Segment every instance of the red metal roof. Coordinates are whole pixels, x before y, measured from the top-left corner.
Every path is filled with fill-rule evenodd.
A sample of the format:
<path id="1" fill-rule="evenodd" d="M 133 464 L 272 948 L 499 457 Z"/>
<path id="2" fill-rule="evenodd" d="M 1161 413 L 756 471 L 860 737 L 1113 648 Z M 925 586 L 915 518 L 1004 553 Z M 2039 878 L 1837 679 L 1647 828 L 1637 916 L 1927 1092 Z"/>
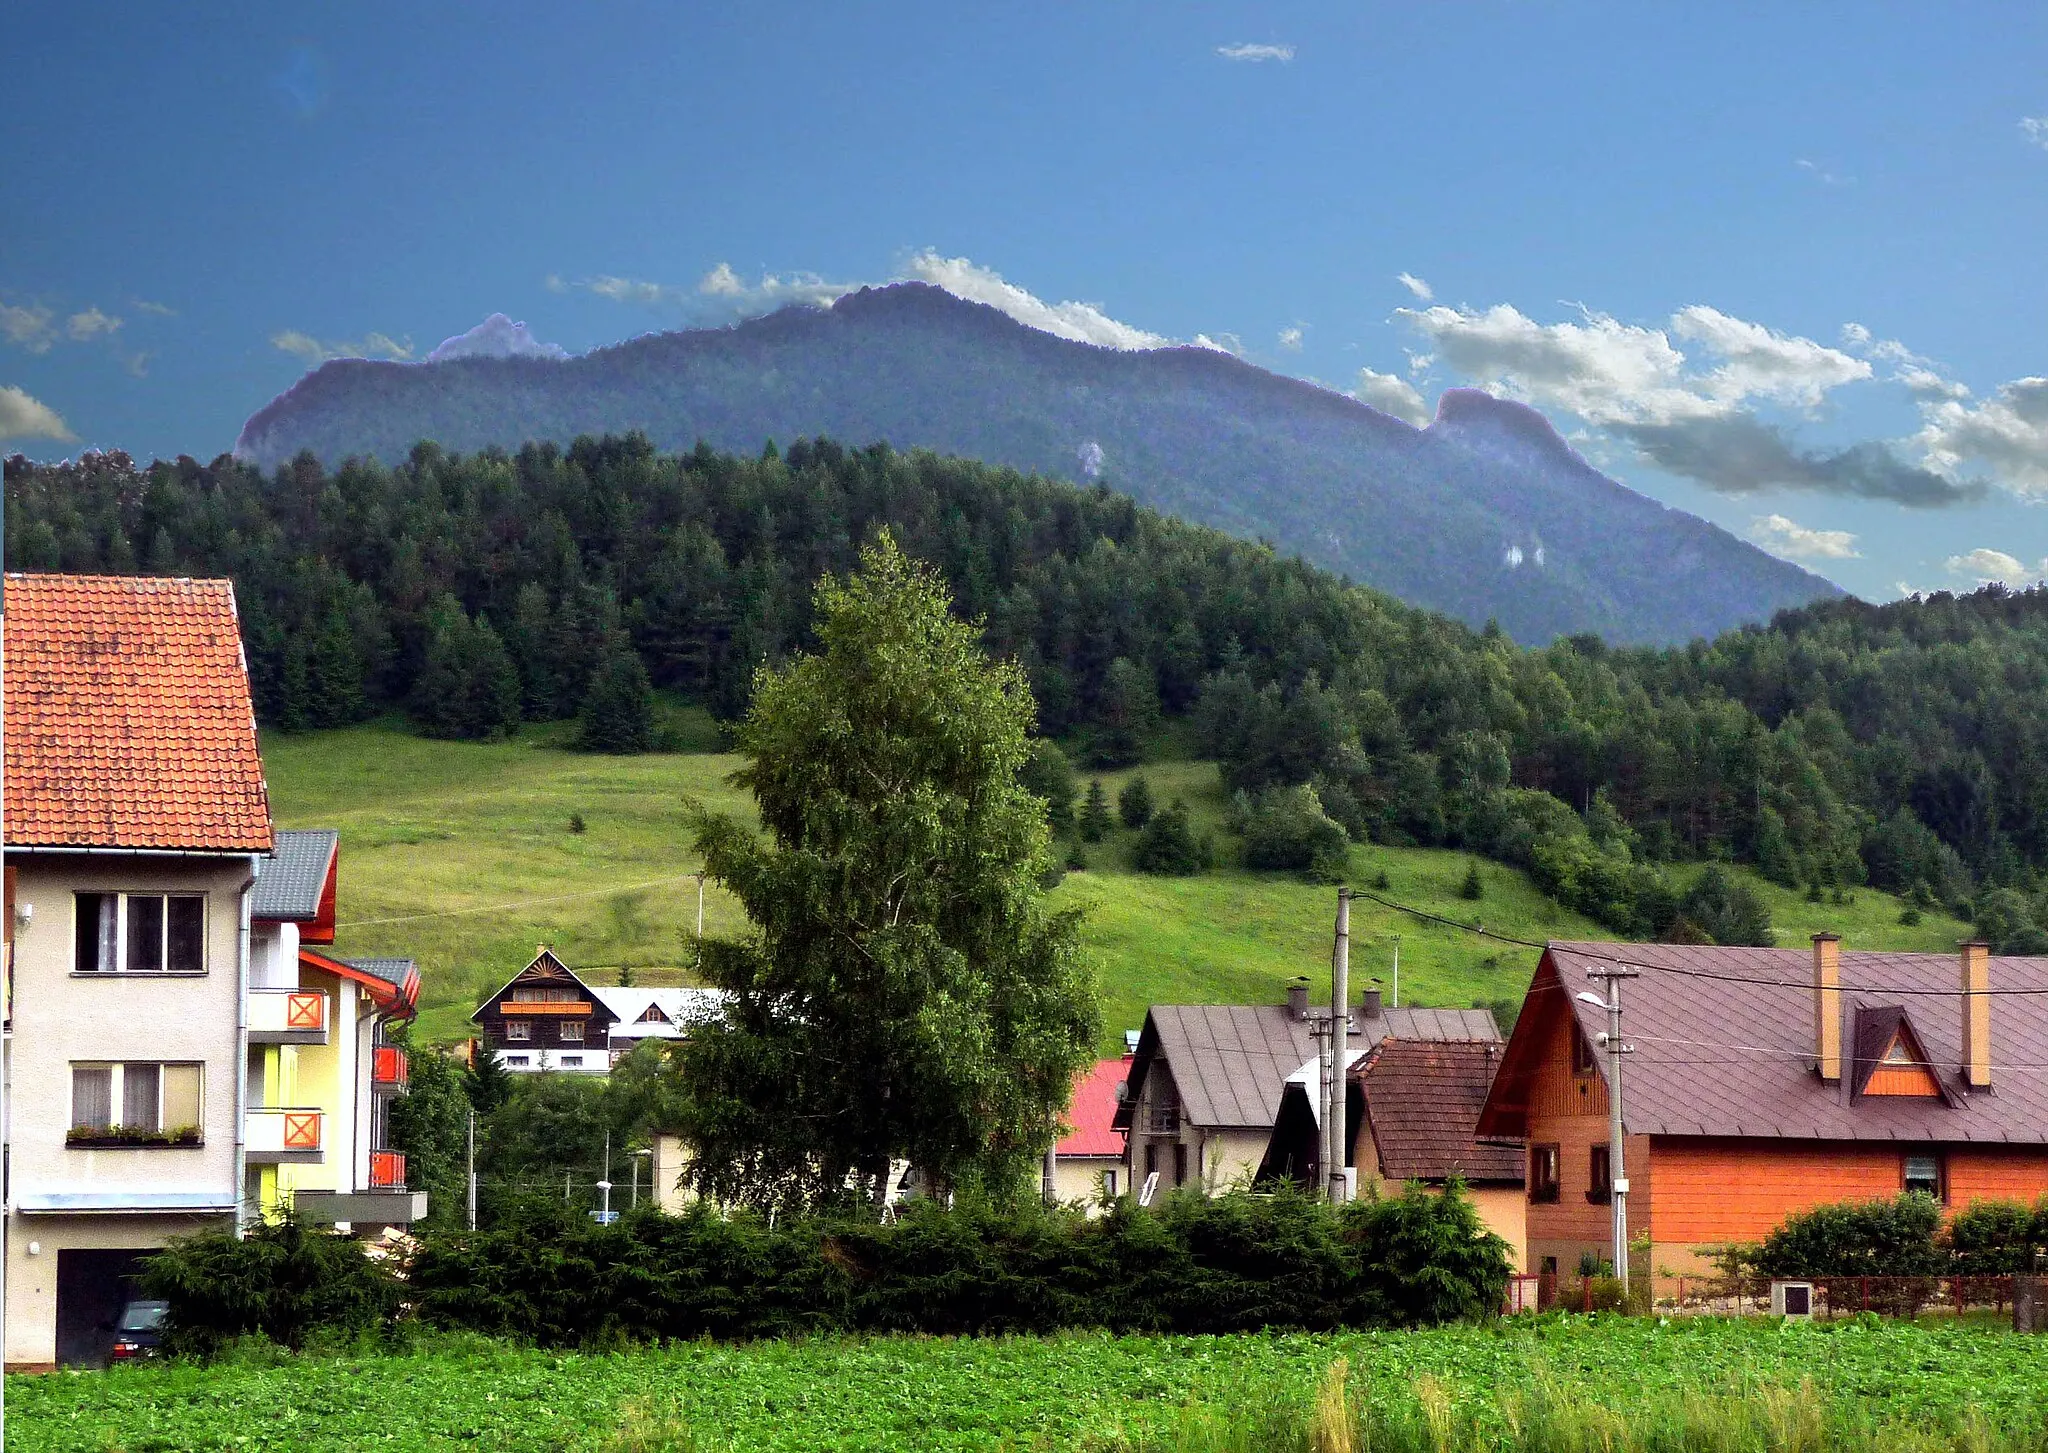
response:
<path id="1" fill-rule="evenodd" d="M 272 849 L 271 823 L 231 581 L 10 573 L 5 582 L 5 699 L 6 841 L 13 846 L 115 847 L 261 853 Z"/>
<path id="2" fill-rule="evenodd" d="M 1132 1060 L 1127 1057 L 1100 1059 L 1076 1077 L 1071 1103 L 1066 1119 L 1072 1130 L 1056 1147 L 1057 1156 L 1082 1156 L 1122 1157 L 1125 1137 L 1111 1126 L 1117 1107 L 1116 1088 L 1125 1078 Z"/>

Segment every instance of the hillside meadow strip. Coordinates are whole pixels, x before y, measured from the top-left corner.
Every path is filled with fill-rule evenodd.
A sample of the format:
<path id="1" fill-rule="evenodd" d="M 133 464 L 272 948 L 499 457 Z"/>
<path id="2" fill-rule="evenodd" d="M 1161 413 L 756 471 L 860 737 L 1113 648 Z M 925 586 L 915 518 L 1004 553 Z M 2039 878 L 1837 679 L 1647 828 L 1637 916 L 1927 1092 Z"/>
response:
<path id="1" fill-rule="evenodd" d="M 1353 1406 L 1398 1419 L 1439 1404 L 1463 1447 L 1531 1446 L 1531 1428 L 1510 1441 L 1511 1416 L 1565 1401 L 1611 1409 L 1624 1421 L 1663 1409 L 1756 1404 L 1774 1415 L 1795 1402 L 1812 1410 L 1819 1448 L 1869 1444 L 1873 1430 L 1916 1447 L 2038 1448 L 2048 1408 L 2048 1345 L 1994 1327 L 1861 1320 L 1833 1325 L 1570 1317 L 1412 1332 L 1174 1338 L 1094 1335 L 988 1339 L 877 1338 L 686 1344 L 587 1355 L 550 1353 L 476 1339 L 449 1340 L 393 1354 L 293 1356 L 251 1349 L 215 1365 L 177 1364 L 7 1379 L 8 1448 L 19 1450 L 403 1450 L 485 1445 L 496 1452 L 676 1448 L 758 1453 L 810 1450 L 1124 1449 L 1190 1446 L 1181 1429 L 1250 1402 L 1313 1405 L 1334 1361 L 1345 1360 Z M 1235 1447 L 1309 1446 L 1252 1439 Z"/>

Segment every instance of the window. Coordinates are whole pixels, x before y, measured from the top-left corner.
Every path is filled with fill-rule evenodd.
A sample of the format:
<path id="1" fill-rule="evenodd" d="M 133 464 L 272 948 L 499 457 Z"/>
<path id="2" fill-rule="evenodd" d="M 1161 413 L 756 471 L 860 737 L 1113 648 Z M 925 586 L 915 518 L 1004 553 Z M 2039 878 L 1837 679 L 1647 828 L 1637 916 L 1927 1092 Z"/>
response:
<path id="1" fill-rule="evenodd" d="M 195 1144 L 202 1121 L 202 1065 L 195 1063 L 126 1062 L 122 1063 L 73 1063 L 71 1127 L 74 1136 L 185 1135 Z"/>
<path id="2" fill-rule="evenodd" d="M 560 1065 L 564 1067 L 582 1067 L 583 1059 L 582 1055 L 562 1055 L 559 1059 Z"/>
<path id="3" fill-rule="evenodd" d="M 1587 1201 L 1598 1204 L 1610 1203 L 1612 1194 L 1611 1149 L 1608 1144 L 1596 1144 L 1590 1148 L 1590 1171 Z"/>
<path id="4" fill-rule="evenodd" d="M 585 1036 L 585 1024 L 579 1020 L 563 1020 L 559 1026 L 559 1037 L 564 1043 L 581 1043 Z"/>
<path id="5" fill-rule="evenodd" d="M 503 1056 L 503 1062 L 509 1067 L 526 1067 L 530 1061 L 530 1057 L 524 1054 Z"/>
<path id="6" fill-rule="evenodd" d="M 1187 1177 L 1187 1146 L 1177 1142 L 1174 1146 L 1174 1182 L 1176 1186 L 1185 1184 Z"/>
<path id="7" fill-rule="evenodd" d="M 1102 1173 L 1102 1189 L 1104 1197 L 1112 1199 L 1117 1196 L 1117 1171 L 1113 1169 L 1105 1169 Z"/>
<path id="8" fill-rule="evenodd" d="M 647 1008 L 638 1018 L 639 1023 L 673 1023 L 670 1018 L 657 1004 L 650 1004 Z"/>
<path id="9" fill-rule="evenodd" d="M 1530 1146 L 1530 1161 L 1528 1198 L 1531 1203 L 1553 1203 L 1559 1200 L 1559 1148 L 1555 1143 Z"/>
<path id="10" fill-rule="evenodd" d="M 511 1020 L 504 1025 L 505 1039 L 509 1042 L 527 1042 L 531 1040 L 532 1025 L 529 1021 L 519 1020 Z"/>
<path id="11" fill-rule="evenodd" d="M 1154 1143 L 1148 1143 L 1145 1148 L 1145 1169 L 1148 1176 L 1156 1174 L 1158 1170 L 1158 1146 Z"/>
<path id="12" fill-rule="evenodd" d="M 1575 1075 L 1590 1076 L 1596 1073 L 1597 1065 L 1594 1046 L 1584 1032 L 1574 1023 L 1571 1033 L 1572 1047 L 1572 1068 Z"/>
<path id="13" fill-rule="evenodd" d="M 1902 1174 L 1902 1188 L 1908 1192 L 1919 1192 L 1930 1196 L 1938 1202 L 1947 1201 L 1944 1158 L 1937 1154 L 1910 1154 L 1903 1157 Z"/>
<path id="14" fill-rule="evenodd" d="M 80 893 L 75 895 L 75 971 L 81 973 L 153 973 L 198 974 L 205 972 L 205 899 L 203 895 Z"/>

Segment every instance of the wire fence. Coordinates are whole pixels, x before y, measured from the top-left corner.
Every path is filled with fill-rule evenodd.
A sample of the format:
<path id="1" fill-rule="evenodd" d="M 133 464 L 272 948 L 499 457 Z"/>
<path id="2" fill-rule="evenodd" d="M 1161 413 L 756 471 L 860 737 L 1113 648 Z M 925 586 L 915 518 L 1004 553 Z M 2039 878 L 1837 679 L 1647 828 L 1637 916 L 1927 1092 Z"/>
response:
<path id="1" fill-rule="evenodd" d="M 1780 1310 L 1771 1277 L 1659 1273 L 1655 1278 L 1635 1277 L 1627 1289 L 1616 1278 L 1545 1272 L 1511 1276 L 1502 1310 L 1507 1314 L 1562 1310 L 1586 1313 L 1621 1310 L 1702 1315 L 1745 1316 L 1772 1315 Z M 2005 1316 L 2012 1310 L 2022 1279 L 2011 1275 L 1930 1275 L 1926 1276 L 1841 1276 L 1780 1279 L 1774 1284 L 1811 1287 L 1807 1314 L 1821 1321 L 1870 1312 L 1889 1317 L 1913 1317 L 1928 1314 L 1960 1316 L 1978 1310 Z"/>

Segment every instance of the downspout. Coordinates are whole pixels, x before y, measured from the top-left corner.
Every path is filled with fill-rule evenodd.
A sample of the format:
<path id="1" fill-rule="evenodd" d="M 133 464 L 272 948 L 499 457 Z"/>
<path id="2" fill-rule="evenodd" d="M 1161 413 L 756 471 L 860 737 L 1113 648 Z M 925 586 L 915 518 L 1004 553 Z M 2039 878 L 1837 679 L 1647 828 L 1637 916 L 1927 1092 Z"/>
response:
<path id="1" fill-rule="evenodd" d="M 237 955 L 237 978 L 238 986 L 235 1079 L 234 1185 L 235 1213 L 235 1233 L 238 1238 L 245 1234 L 247 1221 L 246 1188 L 247 1151 L 246 1140 L 247 1120 L 249 1020 L 252 890 L 256 879 L 253 871 L 239 892 L 239 925 Z M 255 868 L 256 860 L 252 855 L 250 867 Z"/>

